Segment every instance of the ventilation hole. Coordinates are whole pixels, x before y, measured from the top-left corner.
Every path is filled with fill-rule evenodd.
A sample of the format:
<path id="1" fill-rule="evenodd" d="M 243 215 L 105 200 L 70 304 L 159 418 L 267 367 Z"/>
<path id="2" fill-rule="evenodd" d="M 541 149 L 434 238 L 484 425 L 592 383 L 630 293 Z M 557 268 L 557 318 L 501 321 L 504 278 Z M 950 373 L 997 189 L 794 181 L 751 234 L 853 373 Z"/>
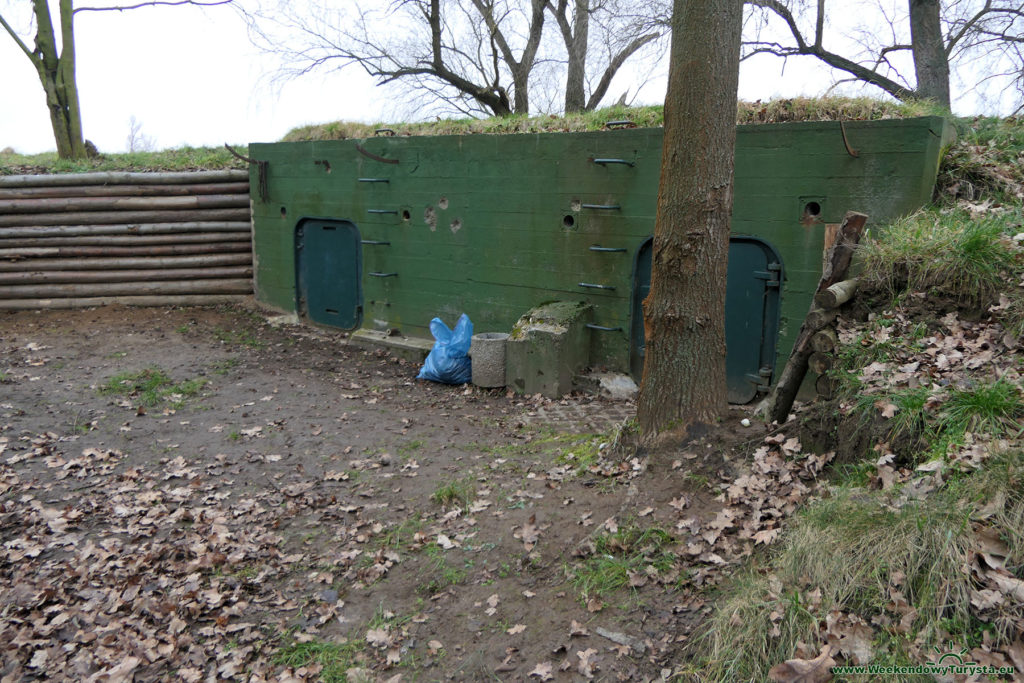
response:
<path id="1" fill-rule="evenodd" d="M 405 222 L 411 220 L 411 214 L 409 210 L 407 209 L 403 209 L 401 213 L 402 218 Z"/>
<path id="2" fill-rule="evenodd" d="M 815 218 L 821 215 L 821 207 L 819 203 L 815 201 L 811 201 L 806 204 L 804 208 L 804 216 Z"/>
<path id="3" fill-rule="evenodd" d="M 562 222 L 565 228 L 570 228 L 574 227 L 575 221 L 574 217 L 571 215 L 565 215 Z"/>
<path id="4" fill-rule="evenodd" d="M 286 217 L 287 213 L 286 207 L 282 206 L 281 206 L 280 210 L 280 214 L 282 218 Z"/>

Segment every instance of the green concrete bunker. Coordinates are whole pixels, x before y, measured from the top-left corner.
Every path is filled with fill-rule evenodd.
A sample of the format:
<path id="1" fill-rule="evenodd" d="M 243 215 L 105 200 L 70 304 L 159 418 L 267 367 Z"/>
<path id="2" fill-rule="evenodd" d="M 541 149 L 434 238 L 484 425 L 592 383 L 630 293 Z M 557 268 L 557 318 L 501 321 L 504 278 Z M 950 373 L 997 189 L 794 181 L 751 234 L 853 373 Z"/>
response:
<path id="1" fill-rule="evenodd" d="M 662 144 L 661 128 L 636 128 L 587 133 L 386 137 L 351 140 L 250 144 L 249 156 L 264 163 L 266 194 L 253 193 L 255 292 L 260 303 L 301 316 L 310 323 L 355 331 L 360 342 L 402 346 L 402 350 L 429 348 L 429 320 L 437 315 L 450 324 L 465 311 L 479 333 L 510 333 L 508 385 L 520 392 L 565 393 L 565 375 L 589 367 L 641 377 L 644 353 L 641 303 L 648 290 Z M 826 225 L 837 223 L 848 209 L 863 212 L 878 226 L 929 202 L 949 127 L 941 116 L 866 122 L 806 122 L 738 126 L 726 313 L 729 401 L 744 404 L 766 388 L 789 353 L 820 276 Z M 516 348 L 516 321 L 555 302 L 580 312 L 562 336 L 532 331 L 536 367 Z M 252 187 L 259 187 L 257 165 L 252 165 Z M 537 385 L 537 369 L 547 378 Z"/>

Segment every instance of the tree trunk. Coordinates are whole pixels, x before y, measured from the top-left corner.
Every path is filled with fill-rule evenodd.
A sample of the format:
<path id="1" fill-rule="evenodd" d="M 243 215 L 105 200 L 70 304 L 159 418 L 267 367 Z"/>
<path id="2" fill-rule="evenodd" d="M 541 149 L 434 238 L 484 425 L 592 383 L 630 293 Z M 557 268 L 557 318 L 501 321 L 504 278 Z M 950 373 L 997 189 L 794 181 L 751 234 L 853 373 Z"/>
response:
<path id="1" fill-rule="evenodd" d="M 950 106 L 949 64 L 945 49 L 940 16 L 940 0 L 908 0 L 911 32 L 911 40 L 917 83 L 915 95 L 920 98 L 929 99 L 948 110 Z"/>
<path id="2" fill-rule="evenodd" d="M 56 36 L 47 0 L 33 0 L 37 26 L 35 52 L 31 57 L 46 96 L 46 101 L 59 158 L 81 158 L 86 156 L 75 76 L 75 56 L 73 26 L 73 10 L 71 0 L 59 0 L 62 52 L 58 52 Z"/>
<path id="3" fill-rule="evenodd" d="M 735 119 L 742 17 L 742 0 L 675 0 L 670 72 L 665 107 L 664 143 L 653 251 L 651 291 L 644 303 L 646 359 L 638 402 L 638 422 L 645 439 L 667 429 L 714 421 L 726 406 L 725 341 L 724 315 L 728 245 L 733 193 L 733 173 L 736 132 Z"/>
<path id="4" fill-rule="evenodd" d="M 571 34 L 566 34 L 563 30 L 568 56 L 566 86 L 565 109 L 566 113 L 582 111 L 586 108 L 585 81 L 586 62 L 589 36 L 589 0 L 575 0 L 575 7 Z"/>

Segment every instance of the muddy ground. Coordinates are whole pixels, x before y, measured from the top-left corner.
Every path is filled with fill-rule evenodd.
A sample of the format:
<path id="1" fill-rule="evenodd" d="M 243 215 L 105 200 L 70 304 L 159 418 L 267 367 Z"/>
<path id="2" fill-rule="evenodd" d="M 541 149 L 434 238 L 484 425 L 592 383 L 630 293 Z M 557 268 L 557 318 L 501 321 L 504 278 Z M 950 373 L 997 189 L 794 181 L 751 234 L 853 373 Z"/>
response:
<path id="1" fill-rule="evenodd" d="M 714 497 L 737 472 L 726 452 L 761 441 L 764 429 L 738 426 L 746 410 L 733 409 L 716 441 L 617 462 L 607 456 L 608 435 L 633 406 L 590 396 L 551 401 L 464 386 L 452 387 L 416 381 L 417 365 L 348 345 L 343 334 L 292 325 L 272 325 L 254 307 L 23 312 L 0 314 L 0 673 L 7 680 L 325 679 L 354 680 L 660 680 L 687 668 L 682 649 L 708 611 L 713 572 L 730 568 L 747 553 L 687 554 L 683 549 L 723 507 Z M 152 379 L 158 370 L 167 380 L 149 392 L 131 389 L 129 376 Z"/>

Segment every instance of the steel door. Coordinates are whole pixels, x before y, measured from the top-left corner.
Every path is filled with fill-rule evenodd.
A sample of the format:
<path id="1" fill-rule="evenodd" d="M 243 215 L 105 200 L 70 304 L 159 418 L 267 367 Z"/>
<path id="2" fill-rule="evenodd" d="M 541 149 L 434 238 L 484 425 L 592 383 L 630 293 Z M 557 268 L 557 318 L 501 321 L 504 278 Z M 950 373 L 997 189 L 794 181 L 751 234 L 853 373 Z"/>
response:
<path id="1" fill-rule="evenodd" d="M 300 222 L 296 229 L 296 260 L 298 293 L 297 310 L 303 316 L 314 322 L 347 330 L 359 327 L 362 317 L 361 265 L 361 240 L 358 228 L 347 220 L 307 219 Z"/>

